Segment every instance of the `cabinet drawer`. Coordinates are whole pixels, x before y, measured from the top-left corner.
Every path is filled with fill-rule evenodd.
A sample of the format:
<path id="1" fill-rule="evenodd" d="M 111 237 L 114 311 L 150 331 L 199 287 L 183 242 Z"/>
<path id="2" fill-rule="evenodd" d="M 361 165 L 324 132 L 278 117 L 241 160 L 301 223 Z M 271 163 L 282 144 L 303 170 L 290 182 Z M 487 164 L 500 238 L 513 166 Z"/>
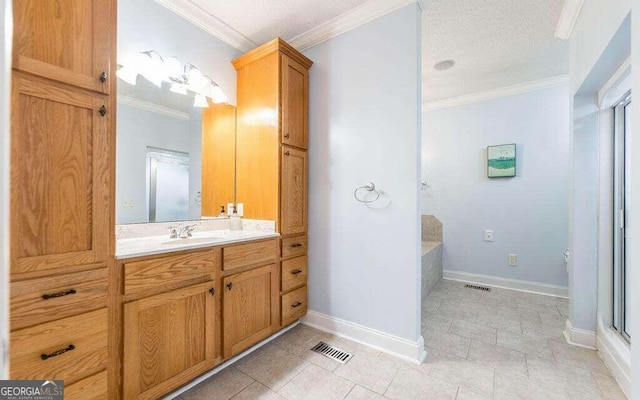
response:
<path id="1" fill-rule="evenodd" d="M 282 298 L 281 305 L 281 311 L 282 325 L 284 326 L 293 322 L 307 313 L 307 287 L 305 286 L 285 294 L 280 297 Z"/>
<path id="2" fill-rule="evenodd" d="M 249 243 L 223 248 L 223 270 L 226 271 L 237 268 L 257 264 L 267 264 L 273 262 L 277 257 L 277 249 L 276 240 L 271 240 Z"/>
<path id="3" fill-rule="evenodd" d="M 306 284 L 307 278 L 307 256 L 302 256 L 280 262 L 281 264 L 281 290 L 284 292 L 301 285 Z"/>
<path id="4" fill-rule="evenodd" d="M 301 235 L 303 236 L 298 236 L 286 238 L 282 238 L 282 251 L 281 253 L 283 258 L 294 256 L 307 254 L 307 250 L 308 240 L 307 235 Z"/>
<path id="5" fill-rule="evenodd" d="M 64 400 L 102 400 L 108 398 L 107 370 L 101 372 L 81 380 L 64 388 Z"/>
<path id="6" fill-rule="evenodd" d="M 105 307 L 107 298 L 107 268 L 100 269 L 37 279 L 15 282 L 11 284 L 11 329 L 15 330 Z"/>
<path id="7" fill-rule="evenodd" d="M 42 324 L 16 331 L 11 333 L 10 372 L 11 379 L 63 379 L 67 385 L 105 369 L 107 365 L 108 356 L 107 351 L 107 309 L 99 310 Z"/>
<path id="8" fill-rule="evenodd" d="M 216 268 L 220 263 L 220 249 L 211 249 L 206 251 L 161 257 L 141 261 L 125 263 L 124 268 L 124 295 L 130 295 L 145 292 L 155 293 L 185 286 L 193 283 L 198 280 L 206 281 L 213 280 Z"/>

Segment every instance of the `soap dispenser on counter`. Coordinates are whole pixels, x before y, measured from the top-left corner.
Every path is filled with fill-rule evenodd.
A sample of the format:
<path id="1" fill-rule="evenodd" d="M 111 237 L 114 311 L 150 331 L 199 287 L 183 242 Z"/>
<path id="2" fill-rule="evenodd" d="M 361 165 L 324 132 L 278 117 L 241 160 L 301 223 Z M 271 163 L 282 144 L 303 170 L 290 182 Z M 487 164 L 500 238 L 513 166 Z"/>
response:
<path id="1" fill-rule="evenodd" d="M 229 217 L 229 222 L 230 230 L 234 231 L 241 230 L 242 230 L 242 220 L 240 216 L 238 214 L 235 206 L 232 207 L 232 212 Z"/>

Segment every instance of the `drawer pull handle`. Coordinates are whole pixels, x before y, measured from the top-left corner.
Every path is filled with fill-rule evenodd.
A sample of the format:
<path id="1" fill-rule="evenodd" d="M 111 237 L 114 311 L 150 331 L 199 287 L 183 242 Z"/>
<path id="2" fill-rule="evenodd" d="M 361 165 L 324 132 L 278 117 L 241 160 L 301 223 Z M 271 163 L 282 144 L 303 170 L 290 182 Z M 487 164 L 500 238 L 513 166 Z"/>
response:
<path id="1" fill-rule="evenodd" d="M 299 269 L 295 269 L 297 270 L 293 270 L 291 273 L 294 275 L 300 274 L 303 271 Z"/>
<path id="2" fill-rule="evenodd" d="M 233 285 L 233 283 L 231 282 L 226 285 L 226 286 L 229 291 L 232 289 Z"/>
<path id="3" fill-rule="evenodd" d="M 303 246 L 303 244 L 301 243 L 295 243 L 290 246 L 294 248 L 299 248 Z"/>
<path id="4" fill-rule="evenodd" d="M 75 349 L 75 346 L 71 343 L 68 347 L 58 350 L 49 354 L 41 354 L 41 358 L 42 360 L 46 360 L 50 358 L 58 356 L 67 352 Z"/>
<path id="5" fill-rule="evenodd" d="M 297 302 L 293 304 L 292 303 L 292 308 L 296 308 L 302 305 L 302 303 L 301 302 Z"/>
<path id="6" fill-rule="evenodd" d="M 53 298 L 63 297 L 64 296 L 76 294 L 78 292 L 74 289 L 70 289 L 68 290 L 56 293 L 48 294 L 43 294 L 42 297 L 45 300 Z"/>
<path id="7" fill-rule="evenodd" d="M 215 294 L 215 290 L 214 288 L 210 288 L 209 291 L 209 292 L 213 297 Z"/>

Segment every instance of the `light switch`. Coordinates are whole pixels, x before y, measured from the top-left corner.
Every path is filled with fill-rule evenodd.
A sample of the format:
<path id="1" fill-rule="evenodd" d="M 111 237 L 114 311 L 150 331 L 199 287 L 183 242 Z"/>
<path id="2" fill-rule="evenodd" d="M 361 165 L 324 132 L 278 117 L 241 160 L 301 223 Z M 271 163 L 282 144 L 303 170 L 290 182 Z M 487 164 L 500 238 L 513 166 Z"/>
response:
<path id="1" fill-rule="evenodd" d="M 517 264 L 517 255 L 515 254 L 509 254 L 508 257 L 508 265 L 511 266 L 516 266 Z"/>
<path id="2" fill-rule="evenodd" d="M 494 231 L 492 230 L 485 230 L 484 233 L 484 241 L 489 242 L 493 242 L 494 240 Z"/>
<path id="3" fill-rule="evenodd" d="M 243 203 L 238 203 L 237 206 L 237 212 L 240 217 L 244 216 L 243 215 Z"/>

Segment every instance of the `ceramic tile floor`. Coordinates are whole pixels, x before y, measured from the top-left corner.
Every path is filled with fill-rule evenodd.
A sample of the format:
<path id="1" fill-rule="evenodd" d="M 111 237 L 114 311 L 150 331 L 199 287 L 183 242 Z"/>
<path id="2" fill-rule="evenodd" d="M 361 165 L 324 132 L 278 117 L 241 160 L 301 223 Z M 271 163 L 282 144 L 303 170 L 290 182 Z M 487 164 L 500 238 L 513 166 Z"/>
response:
<path id="1" fill-rule="evenodd" d="M 533 399 L 554 400 L 625 399 L 624 395 L 596 352 L 568 345 L 561 334 L 568 309 L 568 300 L 498 289 L 487 292 L 466 289 L 459 283 L 443 280 L 423 303 L 423 333 L 429 355 L 427 361 L 419 366 L 398 359 L 359 344 L 300 325 L 232 365 L 213 377 L 179 396 L 180 400 L 203 399 L 322 399 L 445 399 L 468 400 L 493 399 Z M 320 340 L 355 354 L 345 366 L 308 350 Z"/>

